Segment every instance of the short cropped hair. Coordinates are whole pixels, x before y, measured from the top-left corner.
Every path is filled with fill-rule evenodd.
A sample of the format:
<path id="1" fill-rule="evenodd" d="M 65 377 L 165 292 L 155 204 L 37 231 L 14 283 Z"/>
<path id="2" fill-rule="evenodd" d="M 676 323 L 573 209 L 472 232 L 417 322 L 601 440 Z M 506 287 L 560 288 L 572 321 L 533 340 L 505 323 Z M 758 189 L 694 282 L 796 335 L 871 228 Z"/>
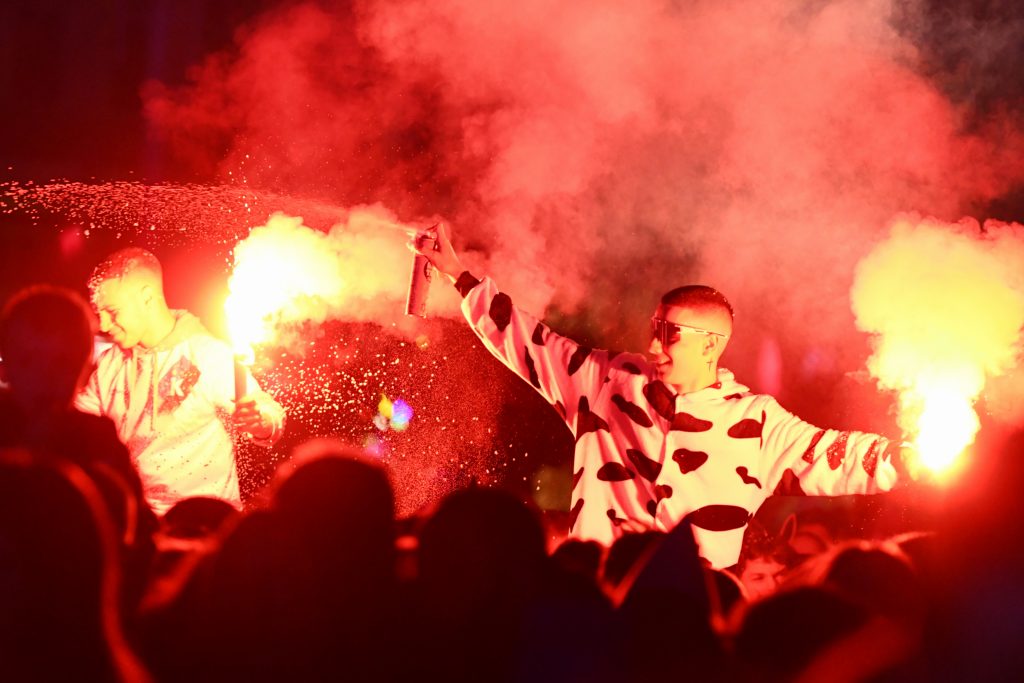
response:
<path id="1" fill-rule="evenodd" d="M 661 305 L 665 307 L 675 306 L 696 309 L 715 309 L 727 311 L 730 319 L 734 318 L 734 312 L 732 306 L 723 294 L 710 286 L 702 285 L 688 285 L 678 287 L 664 294 L 661 299 Z"/>
<path id="2" fill-rule="evenodd" d="M 162 267 L 157 257 L 150 252 L 139 247 L 128 247 L 112 253 L 96 266 L 89 281 L 90 291 L 94 293 L 100 284 L 109 280 L 120 279 L 132 273 L 142 270 L 153 273 L 162 282 Z"/>

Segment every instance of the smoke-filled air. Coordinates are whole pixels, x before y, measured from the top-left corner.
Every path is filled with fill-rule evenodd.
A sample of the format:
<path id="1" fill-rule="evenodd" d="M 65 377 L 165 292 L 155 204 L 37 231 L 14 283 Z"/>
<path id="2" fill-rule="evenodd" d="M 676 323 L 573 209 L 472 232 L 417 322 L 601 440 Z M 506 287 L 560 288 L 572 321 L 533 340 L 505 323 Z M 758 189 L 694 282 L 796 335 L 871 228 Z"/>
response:
<path id="1" fill-rule="evenodd" d="M 416 0 L 400 2 L 302 3 L 270 12 L 239 35 L 237 50 L 211 57 L 184 88 L 148 87 L 146 108 L 157 132 L 196 167 L 266 190 L 323 197 L 343 207 L 379 202 L 404 222 L 443 216 L 474 269 L 490 274 L 525 307 L 541 315 L 548 306 L 577 315 L 601 343 L 644 343 L 630 316 L 648 311 L 656 294 L 678 283 L 706 281 L 724 290 L 750 325 L 770 316 L 773 333 L 785 339 L 812 324 L 821 343 L 840 347 L 852 324 L 847 302 L 854 264 L 897 212 L 916 211 L 951 222 L 1019 184 L 1024 173 L 1020 119 L 1001 107 L 953 101 L 940 82 L 927 78 L 916 32 L 923 20 L 908 3 L 732 0 L 725 2 L 557 2 L 537 0 L 508 4 Z"/>
<path id="2" fill-rule="evenodd" d="M 230 292 L 226 303 L 229 331 L 234 342 L 251 345 L 271 343 L 287 347 L 294 353 L 302 354 L 306 340 L 289 336 L 286 332 L 291 326 L 335 320 L 354 322 L 375 322 L 408 334 L 415 330 L 415 323 L 403 314 L 409 274 L 409 251 L 405 246 L 418 227 L 396 224 L 394 216 L 379 207 L 357 207 L 326 233 L 303 225 L 301 217 L 290 217 L 280 213 L 273 214 L 266 225 L 254 227 L 233 249 L 233 263 L 228 285 Z M 457 299 L 455 292 L 438 290 L 437 299 Z"/>
<path id="3" fill-rule="evenodd" d="M 957 400 L 970 409 L 991 376 L 1013 374 L 1021 324 L 1020 227 L 985 222 L 994 203 L 1024 186 L 1024 129 L 1019 78 L 1000 67 L 1019 25 L 966 23 L 935 12 L 930 2 L 886 0 L 524 0 L 508 3 L 467 0 L 326 0 L 283 3 L 241 27 L 232 46 L 197 63 L 185 84 L 147 83 L 141 92 L 151 141 L 202 183 L 155 187 L 142 184 L 7 186 L 0 208 L 40 204 L 48 211 L 79 211 L 82 223 L 168 239 L 204 239 L 234 253 L 233 298 L 244 287 L 274 293 L 257 317 L 294 327 L 304 322 L 381 323 L 411 341 L 421 332 L 401 314 L 410 261 L 405 229 L 445 222 L 468 269 L 492 277 L 518 305 L 588 343 L 643 351 L 649 342 L 646 322 L 660 294 L 677 285 L 702 281 L 723 291 L 736 309 L 736 338 L 723 362 L 751 377 L 754 390 L 779 391 L 783 365 L 857 372 L 864 364 L 866 331 L 877 336 L 870 368 L 883 388 L 899 391 L 901 413 L 921 416 L 920 391 L 940 391 L 955 376 Z M 459 318 L 457 294 L 435 282 L 428 309 L 430 317 Z M 461 389 L 446 381 L 454 396 L 485 381 L 468 375 Z M 258 265 L 246 276 L 246 264 L 270 253 L 277 265 Z M 942 378 L 924 377 L 922 364 L 941 368 Z M 990 389 L 1016 394 L 1012 381 Z"/>

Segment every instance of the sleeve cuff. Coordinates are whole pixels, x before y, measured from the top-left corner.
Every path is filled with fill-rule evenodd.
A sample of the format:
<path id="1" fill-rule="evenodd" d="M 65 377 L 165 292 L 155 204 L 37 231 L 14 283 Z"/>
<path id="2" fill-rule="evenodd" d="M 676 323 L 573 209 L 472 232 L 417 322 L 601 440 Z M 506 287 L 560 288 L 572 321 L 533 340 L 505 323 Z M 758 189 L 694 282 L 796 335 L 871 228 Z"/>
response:
<path id="1" fill-rule="evenodd" d="M 467 270 L 462 272 L 454 283 L 455 288 L 456 288 L 464 299 L 467 296 L 471 290 L 477 286 L 482 281 L 475 277 Z"/>

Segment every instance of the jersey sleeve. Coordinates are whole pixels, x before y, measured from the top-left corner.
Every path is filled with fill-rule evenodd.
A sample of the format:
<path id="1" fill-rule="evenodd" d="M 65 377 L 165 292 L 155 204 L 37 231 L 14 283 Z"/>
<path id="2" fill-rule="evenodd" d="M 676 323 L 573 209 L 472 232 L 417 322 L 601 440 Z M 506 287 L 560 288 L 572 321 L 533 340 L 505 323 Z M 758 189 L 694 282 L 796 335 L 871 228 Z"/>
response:
<path id="1" fill-rule="evenodd" d="M 197 353 L 203 376 L 206 380 L 205 390 L 219 409 L 230 415 L 235 411 L 235 359 L 234 354 L 228 345 L 218 339 L 210 337 L 197 346 Z M 274 426 L 270 437 L 263 439 L 253 438 L 252 443 L 266 447 L 272 446 L 283 434 L 286 420 L 284 408 L 272 396 L 262 389 L 247 365 L 242 364 L 241 370 L 244 374 L 245 388 L 244 394 L 253 398 L 262 415 Z"/>
<path id="2" fill-rule="evenodd" d="M 763 406 L 764 423 L 761 456 L 761 471 L 768 491 L 785 495 L 830 495 L 866 494 L 888 491 L 896 485 L 898 478 L 896 460 L 899 456 L 899 444 L 882 436 L 865 432 L 821 429 L 804 421 L 787 411 L 771 397 L 767 397 Z"/>

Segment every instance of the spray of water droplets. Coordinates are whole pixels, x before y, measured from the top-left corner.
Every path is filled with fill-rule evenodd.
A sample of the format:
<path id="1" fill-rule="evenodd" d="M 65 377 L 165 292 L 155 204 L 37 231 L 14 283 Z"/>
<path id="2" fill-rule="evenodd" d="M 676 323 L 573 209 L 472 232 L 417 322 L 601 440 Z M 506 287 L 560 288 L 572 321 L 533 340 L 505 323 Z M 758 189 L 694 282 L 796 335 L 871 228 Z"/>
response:
<path id="1" fill-rule="evenodd" d="M 44 224 L 57 216 L 83 225 L 87 237 L 94 231 L 105 230 L 130 238 L 142 238 L 168 246 L 184 246 L 200 240 L 229 247 L 246 235 L 251 227 L 262 223 L 275 210 L 303 217 L 308 225 L 319 227 L 330 226 L 345 212 L 343 208 L 326 201 L 262 191 L 239 185 L 157 184 L 123 181 L 96 183 L 61 181 L 42 183 L 12 181 L 0 184 L 0 215 L 22 214 L 37 224 Z"/>
<path id="2" fill-rule="evenodd" d="M 279 331 L 282 344 L 259 347 L 254 372 L 262 385 L 286 407 L 289 417 L 288 435 L 271 451 L 243 443 L 239 447 L 239 466 L 244 496 L 251 497 L 267 484 L 292 447 L 310 437 L 333 436 L 362 447 L 388 468 L 394 482 L 399 512 L 405 515 L 432 504 L 447 492 L 473 482 L 483 485 L 503 485 L 520 457 L 515 444 L 502 435 L 497 416 L 515 379 L 496 369 L 494 377 L 482 380 L 479 368 L 493 362 L 462 322 L 449 320 L 424 321 L 419 328 L 395 325 L 396 313 L 382 315 L 382 321 L 334 319 L 293 324 Z M 127 242 L 163 248 L 189 248 L 198 244 L 224 253 L 224 278 L 228 274 L 231 248 L 276 210 L 302 217 L 305 224 L 326 231 L 348 211 L 327 201 L 263 192 L 234 185 L 51 182 L 44 184 L 9 182 L 0 185 L 0 215 L 17 215 L 42 228 L 69 221 L 80 225 L 85 239 L 111 234 Z M 373 423 L 382 395 L 407 402 L 415 413 L 407 430 L 383 430 Z M 380 305 L 398 306 L 400 302 L 390 301 Z"/>
<path id="3" fill-rule="evenodd" d="M 293 425 L 288 438 L 293 443 L 314 436 L 331 436 L 364 447 L 367 453 L 386 466 L 392 476 L 400 512 L 406 514 L 431 504 L 446 492 L 473 482 L 483 485 L 498 485 L 517 455 L 507 446 L 500 448 L 497 417 L 510 383 L 503 373 L 499 382 L 482 381 L 478 373 L 482 364 L 493 362 L 464 326 L 444 320 L 427 325 L 431 343 L 415 343 L 384 333 L 374 324 L 329 322 L 310 332 L 315 338 L 301 357 L 280 348 L 265 350 L 258 359 L 257 370 L 262 382 L 286 407 Z M 415 414 L 405 430 L 382 429 L 375 419 L 382 396 L 404 400 Z M 264 458 L 255 458 L 246 473 L 250 480 L 261 481 L 270 475 Z"/>

